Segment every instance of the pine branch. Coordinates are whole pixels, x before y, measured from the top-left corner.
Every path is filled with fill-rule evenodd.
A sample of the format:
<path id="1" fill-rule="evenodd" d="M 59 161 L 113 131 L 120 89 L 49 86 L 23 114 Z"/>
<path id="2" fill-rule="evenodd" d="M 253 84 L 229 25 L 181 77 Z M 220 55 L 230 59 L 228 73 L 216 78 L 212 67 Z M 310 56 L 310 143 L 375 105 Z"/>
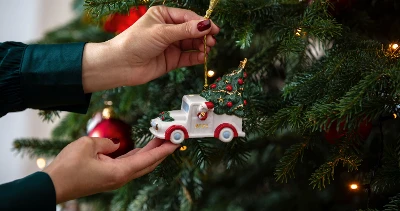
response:
<path id="1" fill-rule="evenodd" d="M 129 206 L 128 210 L 136 210 L 147 211 L 152 210 L 153 205 L 155 201 L 153 200 L 155 200 L 154 196 L 163 191 L 164 187 L 164 185 L 156 183 L 157 184 L 148 184 L 141 189 L 136 197 Z"/>
<path id="2" fill-rule="evenodd" d="M 295 177 L 294 170 L 299 159 L 302 161 L 303 156 L 305 149 L 307 149 L 308 148 L 310 139 L 306 139 L 305 141 L 293 145 L 288 149 L 286 151 L 284 155 L 279 161 L 277 165 L 274 173 L 276 181 L 283 182 L 287 182 L 288 178 L 293 178 Z"/>
<path id="3" fill-rule="evenodd" d="M 48 157 L 54 157 L 66 146 L 70 143 L 72 142 L 69 141 L 55 140 L 37 139 L 18 139 L 14 141 L 14 146 L 13 150 L 14 150 L 23 155 L 27 154 L 31 157 L 39 156 Z"/>
<path id="4" fill-rule="evenodd" d="M 396 189 L 400 183 L 400 169 L 398 159 L 398 154 L 397 154 L 394 146 L 387 145 L 384 152 L 382 168 L 378 170 L 374 180 L 373 179 L 372 184 L 371 186 L 374 191 L 378 193 L 384 192 L 388 192 L 392 190 L 396 190 Z"/>
<path id="5" fill-rule="evenodd" d="M 247 149 L 246 143 L 246 139 L 244 138 L 234 138 L 232 141 L 227 144 L 226 144 L 223 155 L 224 155 L 223 160 L 224 164 L 225 164 L 227 169 L 237 168 L 245 165 L 250 155 L 249 151 Z"/>
<path id="6" fill-rule="evenodd" d="M 217 149 L 213 147 L 213 142 L 215 142 L 215 140 L 205 139 L 201 139 L 203 140 L 187 140 L 188 144 L 189 142 L 188 147 L 190 151 L 190 157 L 193 158 L 193 162 L 201 169 L 206 169 L 211 163 L 212 156 L 214 156 Z"/>
<path id="7" fill-rule="evenodd" d="M 144 2 L 140 0 L 85 0 L 85 5 L 86 9 L 90 15 L 94 18 L 98 20 L 102 17 L 115 13 L 128 13 L 130 8 L 133 6 L 137 6 L 142 3 Z"/>
<path id="8" fill-rule="evenodd" d="M 42 119 L 42 121 L 50 122 L 54 122 L 55 118 L 60 118 L 59 112 L 57 111 L 51 111 L 45 110 L 41 110 L 40 112 L 39 110 L 39 115 Z"/>
<path id="9" fill-rule="evenodd" d="M 399 193 L 395 196 L 390 198 L 390 200 L 389 204 L 385 205 L 384 208 L 385 208 L 384 211 L 396 211 L 400 210 L 400 193 Z"/>
<path id="10" fill-rule="evenodd" d="M 361 164 L 362 160 L 350 147 L 350 140 L 344 140 L 340 145 L 334 149 L 333 156 L 325 163 L 320 166 L 311 176 L 310 180 L 310 184 L 313 188 L 317 187 L 320 190 L 324 188 L 326 183 L 330 184 L 331 180 L 334 180 L 334 174 L 336 166 L 342 161 L 343 167 L 346 167 L 349 172 L 359 169 L 358 168 Z"/>
<path id="11" fill-rule="evenodd" d="M 134 182 L 130 182 L 122 187 L 116 191 L 116 193 L 113 198 L 111 202 L 111 210 L 120 211 L 125 211 L 128 209 L 129 205 L 134 198 L 135 198 L 135 194 L 137 194 L 137 190 L 136 192 L 135 189 Z"/>

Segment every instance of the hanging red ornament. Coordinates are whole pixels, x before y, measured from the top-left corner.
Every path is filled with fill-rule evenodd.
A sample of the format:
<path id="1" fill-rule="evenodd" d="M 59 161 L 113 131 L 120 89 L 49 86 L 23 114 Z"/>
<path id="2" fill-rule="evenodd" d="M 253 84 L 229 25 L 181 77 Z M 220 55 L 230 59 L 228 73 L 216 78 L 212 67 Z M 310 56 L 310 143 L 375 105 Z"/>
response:
<path id="1" fill-rule="evenodd" d="M 227 101 L 227 107 L 232 107 L 233 105 L 233 103 L 229 101 L 228 103 Z"/>
<path id="2" fill-rule="evenodd" d="M 219 78 L 217 78 L 216 82 L 218 82 L 222 80 L 220 76 Z"/>
<path id="3" fill-rule="evenodd" d="M 110 157 L 114 158 L 118 157 L 130 151 L 134 148 L 134 144 L 131 138 L 132 133 L 131 132 L 131 126 L 121 120 L 112 118 L 110 119 L 102 119 L 93 129 L 89 131 L 88 136 L 93 137 L 97 137 L 113 139 L 118 139 L 120 144 L 119 148 L 112 153 L 106 155 Z"/>
<path id="4" fill-rule="evenodd" d="M 241 85 L 243 85 L 244 82 L 242 78 L 239 78 L 238 80 L 238 84 Z"/>
<path id="5" fill-rule="evenodd" d="M 339 139 L 346 135 L 348 131 L 344 127 L 345 122 L 343 120 L 339 125 L 339 127 L 337 127 L 337 121 L 333 121 L 329 129 L 324 133 L 325 138 L 328 142 L 332 144 L 336 144 Z M 365 121 L 361 122 L 357 129 L 357 135 L 359 135 L 362 140 L 366 140 L 369 136 L 372 129 L 372 124 L 370 121 L 364 120 Z"/>
<path id="6" fill-rule="evenodd" d="M 245 72 L 243 72 L 243 77 L 246 78 L 247 78 L 247 73 Z"/>
<path id="7" fill-rule="evenodd" d="M 228 84 L 226 86 L 226 90 L 230 92 L 231 91 L 233 90 L 232 85 Z"/>
<path id="8" fill-rule="evenodd" d="M 216 84 L 211 84 L 210 87 L 211 89 L 215 89 L 217 87 Z"/>
<path id="9" fill-rule="evenodd" d="M 120 14 L 118 13 L 110 15 L 105 22 L 104 26 L 104 30 L 108 32 L 115 33 L 121 33 L 131 26 L 132 25 L 141 17 L 147 12 L 147 6 L 143 5 L 139 5 L 141 6 L 131 8 L 128 14 Z"/>
<path id="10" fill-rule="evenodd" d="M 324 133 L 325 138 L 330 144 L 334 144 L 347 133 L 346 132 L 344 129 L 344 122 L 341 122 L 339 125 L 339 127 L 337 127 L 337 121 L 333 121 L 331 125 L 327 131 L 325 131 L 325 135 Z"/>
<path id="11" fill-rule="evenodd" d="M 247 104 L 247 100 L 244 100 L 243 103 L 246 107 Z"/>
<path id="12" fill-rule="evenodd" d="M 359 126 L 357 131 L 358 135 L 363 139 L 361 140 L 366 140 L 369 136 L 372 130 L 373 125 L 372 124 L 370 121 L 363 120 L 365 121 L 361 122 Z"/>

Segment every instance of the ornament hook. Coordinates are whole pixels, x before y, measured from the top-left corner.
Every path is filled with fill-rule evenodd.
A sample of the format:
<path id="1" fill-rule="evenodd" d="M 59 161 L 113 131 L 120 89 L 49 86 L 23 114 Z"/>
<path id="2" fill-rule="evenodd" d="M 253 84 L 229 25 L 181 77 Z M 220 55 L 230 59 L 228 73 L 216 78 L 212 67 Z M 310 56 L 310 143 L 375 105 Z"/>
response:
<path id="1" fill-rule="evenodd" d="M 207 53 L 207 42 L 206 44 L 207 39 L 207 35 L 205 35 L 203 40 L 204 46 L 204 81 L 205 79 L 204 86 L 205 90 L 208 86 L 208 79 L 207 74 L 208 70 Z M 208 10 L 206 11 L 206 15 L 203 17 L 206 19 L 210 19 L 210 17 L 214 9 L 217 5 L 219 1 L 220 0 L 210 0 L 210 4 Z"/>

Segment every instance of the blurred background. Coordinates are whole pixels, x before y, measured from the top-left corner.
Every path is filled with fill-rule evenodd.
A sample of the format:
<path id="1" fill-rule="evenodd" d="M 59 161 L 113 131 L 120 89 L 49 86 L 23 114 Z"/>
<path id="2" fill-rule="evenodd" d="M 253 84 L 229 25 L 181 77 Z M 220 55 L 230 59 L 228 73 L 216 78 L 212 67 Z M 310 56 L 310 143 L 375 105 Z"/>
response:
<path id="1" fill-rule="evenodd" d="M 47 31 L 52 30 L 72 20 L 75 15 L 71 6 L 73 0 L 0 0 L 0 42 L 11 41 L 17 41 L 25 43 L 32 43 L 44 36 Z M 37 164 L 37 158 L 31 159 L 27 156 L 22 157 L 11 150 L 13 141 L 17 138 L 26 137 L 49 138 L 52 129 L 57 122 L 49 123 L 43 122 L 38 115 L 38 111 L 28 109 L 22 112 L 16 113 L 10 113 L 0 119 L 0 184 L 8 182 L 23 177 L 40 170 Z"/>

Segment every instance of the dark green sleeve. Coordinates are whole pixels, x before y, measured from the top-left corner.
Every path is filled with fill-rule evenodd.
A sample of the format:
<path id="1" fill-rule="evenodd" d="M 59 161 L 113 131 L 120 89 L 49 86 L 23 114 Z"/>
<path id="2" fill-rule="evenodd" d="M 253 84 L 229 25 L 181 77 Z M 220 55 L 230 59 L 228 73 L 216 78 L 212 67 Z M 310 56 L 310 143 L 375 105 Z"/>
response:
<path id="1" fill-rule="evenodd" d="M 26 177 L 6 184 L 0 185 L 0 210 L 5 211 L 28 210 L 53 211 L 56 210 L 56 195 L 53 183 L 49 175 L 43 172 L 37 172 L 33 174 Z"/>
<path id="2" fill-rule="evenodd" d="M 82 60 L 85 43 L 58 44 L 56 45 L 27 45 L 20 43 L 10 42 L 0 43 L 0 117 L 9 112 L 20 111 L 28 108 L 50 110 L 58 110 L 75 112 L 80 113 L 86 113 L 90 100 L 90 94 L 85 94 L 83 90 L 82 81 Z"/>

